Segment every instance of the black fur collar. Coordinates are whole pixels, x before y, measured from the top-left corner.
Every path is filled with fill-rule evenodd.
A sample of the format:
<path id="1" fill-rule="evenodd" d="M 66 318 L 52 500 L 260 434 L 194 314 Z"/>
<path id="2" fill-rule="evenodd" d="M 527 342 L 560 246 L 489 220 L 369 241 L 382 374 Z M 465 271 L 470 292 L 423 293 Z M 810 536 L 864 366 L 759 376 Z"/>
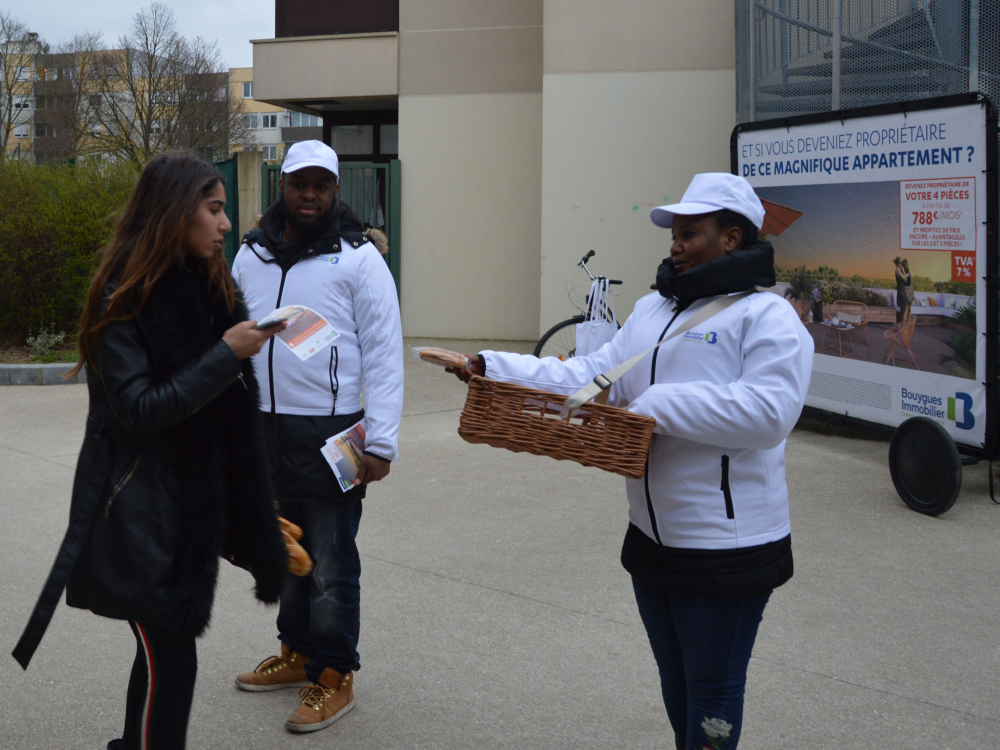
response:
<path id="1" fill-rule="evenodd" d="M 677 299 L 684 307 L 701 298 L 745 291 L 756 286 L 771 287 L 776 283 L 775 276 L 773 248 L 770 242 L 760 241 L 747 248 L 704 263 L 678 275 L 670 258 L 664 259 L 657 272 L 655 287 L 663 297 Z"/>

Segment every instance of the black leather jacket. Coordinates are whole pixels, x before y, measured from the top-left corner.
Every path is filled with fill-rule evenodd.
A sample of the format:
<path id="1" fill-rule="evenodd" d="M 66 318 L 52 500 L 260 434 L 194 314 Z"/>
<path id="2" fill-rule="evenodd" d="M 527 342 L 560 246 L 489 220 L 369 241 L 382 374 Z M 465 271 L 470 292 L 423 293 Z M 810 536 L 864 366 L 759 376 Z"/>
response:
<path id="1" fill-rule="evenodd" d="M 52 572 L 15 656 L 26 666 L 68 577 L 67 603 L 112 618 L 134 620 L 201 634 L 209 622 L 220 555 L 246 567 L 256 578 L 258 599 L 276 603 L 288 560 L 276 521 L 275 497 L 259 407 L 259 391 L 250 361 L 239 362 L 221 334 L 247 315 L 241 302 L 230 312 L 220 300 L 208 301 L 199 275 L 179 266 L 160 279 L 137 317 L 109 324 L 100 337 L 97 372 L 88 372 L 89 414 L 74 484 L 69 527 Z"/>

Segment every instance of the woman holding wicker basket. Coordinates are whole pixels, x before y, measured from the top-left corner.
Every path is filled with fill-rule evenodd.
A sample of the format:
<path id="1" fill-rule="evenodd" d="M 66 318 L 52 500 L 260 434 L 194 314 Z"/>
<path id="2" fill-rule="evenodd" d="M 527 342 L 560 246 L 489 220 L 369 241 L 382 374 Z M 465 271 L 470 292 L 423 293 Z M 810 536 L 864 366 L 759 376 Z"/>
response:
<path id="1" fill-rule="evenodd" d="M 643 297 L 614 339 L 592 354 L 565 360 L 491 351 L 469 356 L 469 366 L 450 370 L 466 382 L 475 375 L 569 395 L 595 381 L 608 387 L 602 375 L 660 342 L 698 316 L 700 322 L 663 343 L 610 386 L 609 404 L 656 419 L 644 477 L 627 480 L 630 521 L 620 559 L 632 577 L 637 602 L 660 673 L 663 698 L 678 748 L 736 748 L 740 737 L 747 668 L 760 621 L 771 592 L 793 576 L 789 513 L 784 467 L 784 442 L 801 413 L 809 383 L 815 344 L 789 305 L 777 295 L 752 291 L 776 284 L 771 243 L 757 240 L 765 210 L 746 179 L 722 173 L 696 175 L 680 203 L 652 209 L 650 217 L 656 226 L 672 229 L 673 243 L 657 274 L 657 292 Z"/>

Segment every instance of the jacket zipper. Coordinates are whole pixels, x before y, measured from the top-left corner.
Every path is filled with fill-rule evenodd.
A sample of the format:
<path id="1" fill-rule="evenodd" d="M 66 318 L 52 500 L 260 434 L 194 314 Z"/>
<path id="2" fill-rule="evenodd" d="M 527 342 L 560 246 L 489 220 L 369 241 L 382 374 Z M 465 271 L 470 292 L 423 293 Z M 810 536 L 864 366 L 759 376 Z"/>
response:
<path id="1" fill-rule="evenodd" d="M 331 348 L 330 373 L 330 382 L 333 399 L 333 407 L 331 416 L 336 416 L 336 407 L 339 389 L 339 379 L 337 374 L 337 370 L 339 365 L 339 349 L 335 346 Z"/>
<path id="2" fill-rule="evenodd" d="M 244 388 L 249 389 L 245 381 L 242 372 L 230 381 L 229 381 L 210 398 L 204 403 L 193 410 L 192 414 L 197 414 L 206 405 L 223 393 L 237 379 L 243 383 Z"/>
<path id="3" fill-rule="evenodd" d="M 114 501 L 134 475 L 141 458 L 141 453 L 132 462 L 125 474 L 118 482 L 115 486 L 105 506 L 104 513 L 104 518 L 109 519 L 111 508 Z"/>
<path id="4" fill-rule="evenodd" d="M 647 503 L 647 509 L 651 526 L 657 543 L 662 546 L 662 542 L 659 535 L 649 485 L 649 460 L 647 454 L 644 476 L 644 485 Z M 675 312 L 656 341 L 662 340 L 667 333 L 674 322 L 681 312 L 680 308 L 675 306 Z M 650 386 L 655 385 L 655 377 L 657 356 L 660 351 L 658 347 L 653 353 L 651 364 L 651 369 Z"/>
<path id="5" fill-rule="evenodd" d="M 729 478 L 729 471 L 730 457 L 727 455 L 723 455 L 721 460 L 722 472 L 721 488 L 724 498 L 727 518 L 734 521 L 734 509 L 731 492 Z"/>
<path id="6" fill-rule="evenodd" d="M 271 406 L 270 411 L 272 414 L 276 414 L 275 393 L 273 365 L 274 337 L 272 336 L 269 342 L 268 363 L 269 389 Z M 275 309 L 280 307 L 283 293 L 283 289 L 287 273 L 287 269 L 282 268 L 282 273 Z"/>

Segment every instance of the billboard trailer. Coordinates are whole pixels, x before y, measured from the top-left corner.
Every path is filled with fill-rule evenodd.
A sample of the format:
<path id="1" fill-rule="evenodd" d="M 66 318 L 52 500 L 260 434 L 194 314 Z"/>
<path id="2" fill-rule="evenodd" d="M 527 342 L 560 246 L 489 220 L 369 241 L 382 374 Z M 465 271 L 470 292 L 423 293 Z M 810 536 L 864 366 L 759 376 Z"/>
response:
<path id="1" fill-rule="evenodd" d="M 962 466 L 996 458 L 1000 452 L 1000 394 L 998 390 L 998 212 L 997 111 L 987 97 L 974 93 L 740 124 L 731 133 L 731 170 L 751 182 L 773 220 L 763 229 L 781 237 L 774 241 L 778 285 L 770 290 L 787 298 L 814 339 L 817 353 L 804 415 L 842 428 L 890 436 L 889 468 L 896 490 L 911 509 L 937 516 L 952 506 L 961 489 Z"/>

